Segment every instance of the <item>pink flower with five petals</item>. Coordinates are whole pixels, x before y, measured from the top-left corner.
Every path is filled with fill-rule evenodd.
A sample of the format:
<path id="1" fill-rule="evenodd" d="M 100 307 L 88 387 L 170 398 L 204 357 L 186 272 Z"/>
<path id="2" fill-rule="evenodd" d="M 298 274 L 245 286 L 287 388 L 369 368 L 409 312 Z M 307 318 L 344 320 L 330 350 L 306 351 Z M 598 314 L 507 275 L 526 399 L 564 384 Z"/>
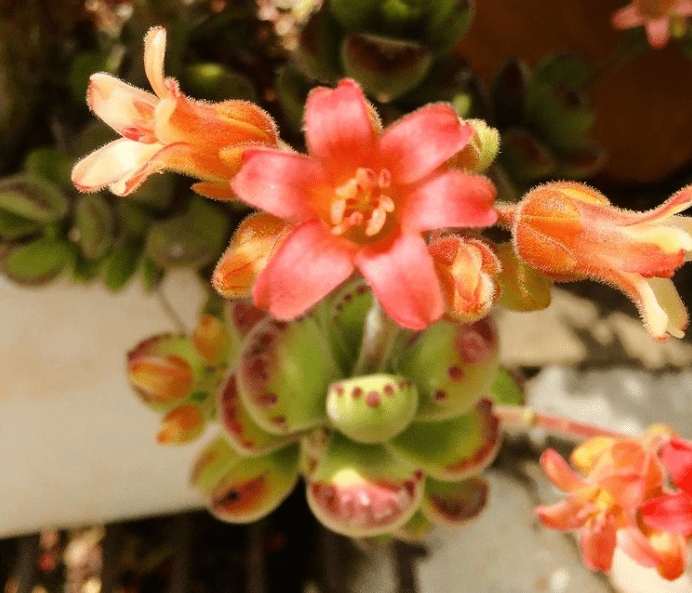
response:
<path id="1" fill-rule="evenodd" d="M 433 104 L 419 109 L 381 131 L 376 114 L 354 80 L 342 80 L 336 89 L 315 88 L 308 97 L 304 116 L 308 156 L 271 149 L 248 149 L 244 154 L 244 165 L 230 185 L 240 199 L 296 226 L 273 255 L 253 286 L 254 302 L 282 320 L 302 314 L 350 276 L 358 268 L 387 312 L 397 323 L 412 329 L 423 329 L 441 317 L 446 302 L 422 232 L 443 227 L 482 227 L 494 224 L 496 216 L 492 206 L 496 191 L 487 179 L 445 166 L 445 162 L 465 146 L 474 130 L 461 122 L 451 104 Z"/>
<path id="2" fill-rule="evenodd" d="M 627 29 L 641 26 L 645 27 L 647 38 L 651 47 L 659 49 L 665 46 L 669 40 L 671 28 L 671 20 L 675 18 L 683 18 L 692 15 L 692 0 L 633 0 L 629 5 L 615 12 L 612 17 L 611 22 L 616 29 Z"/>
<path id="3" fill-rule="evenodd" d="M 180 90 L 176 80 L 164 77 L 164 58 L 167 32 L 161 26 L 149 30 L 145 38 L 144 64 L 146 74 L 155 94 L 134 87 L 106 73 L 98 73 L 91 76 L 87 97 L 88 103 L 93 112 L 124 137 L 108 144 L 79 161 L 73 169 L 72 180 L 77 189 L 91 191 L 107 186 L 114 194 L 123 196 L 131 194 L 150 174 L 168 169 L 205 180 L 192 188 L 208 197 L 227 198 L 232 197 L 227 181 L 240 169 L 241 151 L 236 149 L 239 145 L 277 144 L 277 134 L 272 118 L 259 107 L 248 101 L 232 100 L 219 103 L 209 103 L 187 99 Z M 220 153 L 225 149 L 230 152 L 222 161 Z"/>

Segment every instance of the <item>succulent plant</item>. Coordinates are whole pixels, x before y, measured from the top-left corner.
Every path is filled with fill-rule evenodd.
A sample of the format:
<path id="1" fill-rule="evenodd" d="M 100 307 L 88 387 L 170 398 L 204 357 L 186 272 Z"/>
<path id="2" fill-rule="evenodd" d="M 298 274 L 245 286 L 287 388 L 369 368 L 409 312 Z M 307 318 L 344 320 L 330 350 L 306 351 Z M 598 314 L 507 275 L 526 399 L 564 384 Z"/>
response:
<path id="1" fill-rule="evenodd" d="M 158 440 L 166 445 L 187 442 L 200 435 L 204 421 L 217 421 L 222 431 L 200 452 L 190 480 L 206 499 L 213 514 L 228 522 L 245 523 L 268 514 L 282 502 L 302 476 L 305 483 L 308 503 L 315 516 L 328 528 L 350 537 L 373 537 L 389 533 L 408 540 L 423 537 L 434 523 L 460 524 L 480 512 L 487 497 L 487 484 L 476 475 L 493 459 L 500 442 L 499 424 L 488 398 L 494 380 L 506 403 L 515 403 L 511 378 L 499 373 L 497 332 L 490 317 L 467 325 L 442 320 L 421 333 L 401 333 L 380 371 L 362 374 L 355 372 L 367 317 L 373 298 L 363 279 L 352 280 L 308 314 L 291 322 L 277 321 L 244 301 L 228 301 L 218 318 L 205 313 L 194 336 L 157 336 L 143 342 L 129 354 L 130 380 L 143 402 L 164 415 Z"/>
<path id="2" fill-rule="evenodd" d="M 605 150 L 587 135 L 595 120 L 595 116 L 582 89 L 590 75 L 590 69 L 584 60 L 573 54 L 552 54 L 540 62 L 532 72 L 520 60 L 507 60 L 495 76 L 492 92 L 493 123 L 502 133 L 502 150 L 499 161 L 520 190 L 539 180 L 554 177 L 581 179 L 595 174 L 605 163 Z"/>

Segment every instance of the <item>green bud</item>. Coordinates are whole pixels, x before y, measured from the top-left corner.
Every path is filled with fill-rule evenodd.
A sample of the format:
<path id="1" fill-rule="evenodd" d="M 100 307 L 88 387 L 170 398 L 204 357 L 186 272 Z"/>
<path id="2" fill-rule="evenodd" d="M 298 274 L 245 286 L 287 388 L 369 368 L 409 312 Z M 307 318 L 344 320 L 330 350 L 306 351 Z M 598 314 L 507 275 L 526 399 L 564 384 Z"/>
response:
<path id="1" fill-rule="evenodd" d="M 161 267 L 187 266 L 202 267 L 217 259 L 227 242 L 229 226 L 228 216 L 221 207 L 195 195 L 190 201 L 189 208 L 185 213 L 151 225 L 146 245 L 146 253 Z"/>
<path id="2" fill-rule="evenodd" d="M 41 237 L 27 244 L 10 248 L 4 255 L 0 264 L 3 272 L 11 280 L 20 284 L 31 285 L 37 285 L 46 283 L 58 276 L 68 264 L 72 256 L 72 250 L 70 245 L 64 241 L 47 237 Z"/>
<path id="3" fill-rule="evenodd" d="M 46 223 L 57 221 L 63 218 L 67 214 L 69 207 L 68 199 L 56 185 L 51 182 L 36 176 L 27 174 L 19 174 L 0 180 L 0 208 L 13 214 L 39 222 Z"/>
<path id="4" fill-rule="evenodd" d="M 523 381 L 520 376 L 509 372 L 505 369 L 501 368 L 494 378 L 489 390 L 489 395 L 492 400 L 498 404 L 503 405 L 522 405 L 524 402 L 524 396 Z"/>
<path id="5" fill-rule="evenodd" d="M 237 462 L 239 458 L 238 454 L 233 450 L 224 437 L 221 435 L 217 437 L 201 451 L 193 467 L 190 481 L 191 485 L 205 495 L 208 495 L 220 480 Z"/>
<path id="6" fill-rule="evenodd" d="M 94 260 L 99 259 L 108 252 L 112 245 L 114 237 L 114 219 L 110 204 L 106 198 L 98 194 L 85 194 L 79 196 L 75 209 L 74 222 L 78 237 L 78 242 L 82 253 L 87 259 Z"/>
<path id="7" fill-rule="evenodd" d="M 415 415 L 418 402 L 418 395 L 414 383 L 401 376 L 382 374 L 375 374 L 366 376 L 347 379 L 330 384 L 327 400 L 327 414 L 335 428 L 339 430 L 355 441 L 365 443 L 385 442 L 406 428 Z"/>
<path id="8" fill-rule="evenodd" d="M 342 62 L 345 73 L 359 81 L 366 93 L 373 94 L 380 102 L 390 102 L 416 87 L 424 78 L 432 62 L 432 53 L 429 48 L 417 43 L 399 40 L 375 35 L 351 33 L 344 38 L 341 49 Z"/>

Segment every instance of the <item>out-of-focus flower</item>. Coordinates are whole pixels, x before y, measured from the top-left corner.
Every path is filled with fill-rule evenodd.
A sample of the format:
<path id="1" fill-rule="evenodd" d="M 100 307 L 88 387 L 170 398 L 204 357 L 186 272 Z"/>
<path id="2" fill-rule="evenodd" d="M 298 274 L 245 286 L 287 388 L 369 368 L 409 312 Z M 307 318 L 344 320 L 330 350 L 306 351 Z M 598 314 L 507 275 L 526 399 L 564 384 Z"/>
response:
<path id="1" fill-rule="evenodd" d="M 692 248 L 692 218 L 673 215 L 692 206 L 692 189 L 684 188 L 659 207 L 648 212 L 639 213 L 616 208 L 601 194 L 588 186 L 574 182 L 556 182 L 542 185 L 527 193 L 518 206 L 500 206 L 498 210 L 504 223 L 511 227 L 515 250 L 521 260 L 549 278 L 558 281 L 574 281 L 588 278 L 609 284 L 621 290 L 634 302 L 650 334 L 659 341 L 666 341 L 668 334 L 681 338 L 688 323 L 687 313 L 670 277 L 687 259 Z"/>
<path id="2" fill-rule="evenodd" d="M 569 494 L 568 498 L 554 505 L 536 507 L 535 512 L 545 527 L 567 531 L 580 530 L 580 548 L 584 562 L 591 570 L 610 571 L 614 551 L 617 546 L 639 564 L 649 567 L 657 567 L 662 561 L 661 556 L 641 530 L 636 521 L 636 510 L 650 492 L 660 491 L 663 483 L 663 475 L 655 455 L 636 441 L 599 438 L 587 442 L 575 451 L 572 458 L 587 457 L 587 478 L 583 478 L 573 471 L 562 457 L 552 449 L 545 451 L 541 457 L 541 466 L 555 486 Z"/>
<path id="3" fill-rule="evenodd" d="M 672 438 L 670 442 L 661 449 L 661 459 L 669 473 L 674 484 L 679 488 L 680 492 L 665 495 L 648 501 L 642 508 L 645 524 L 655 529 L 681 534 L 686 537 L 692 536 L 692 444 L 679 438 Z"/>
<path id="4" fill-rule="evenodd" d="M 492 206 L 496 191 L 487 179 L 443 166 L 445 162 L 464 147 L 474 131 L 461 123 L 452 105 L 438 104 L 423 107 L 382 131 L 373 108 L 367 102 L 359 86 L 352 80 L 343 80 L 336 89 L 316 88 L 308 97 L 305 116 L 306 138 L 309 156 L 269 149 L 248 149 L 244 154 L 244 164 L 231 186 L 240 199 L 296 226 L 261 271 L 253 288 L 254 302 L 282 320 L 300 315 L 359 269 L 388 313 L 398 324 L 420 330 L 440 318 L 444 309 L 443 293 L 422 232 L 442 227 L 481 227 L 493 224 L 497 218 Z"/>
<path id="5" fill-rule="evenodd" d="M 618 29 L 627 29 L 641 26 L 645 27 L 647 38 L 652 48 L 660 49 L 666 45 L 670 37 L 672 20 L 684 18 L 692 15 L 692 0 L 633 0 L 630 4 L 614 13 L 611 19 L 612 26 Z"/>
<path id="6" fill-rule="evenodd" d="M 91 76 L 87 98 L 90 108 L 106 123 L 123 136 L 92 153 L 77 163 L 72 171 L 72 181 L 79 190 L 92 191 L 107 186 L 116 195 L 126 195 L 132 192 L 151 174 L 166 169 L 190 175 L 204 180 L 192 188 L 209 197 L 228 198 L 231 194 L 226 183 L 240 168 L 241 150 L 232 151 L 221 160 L 219 153 L 225 148 L 257 144 L 275 145 L 277 141 L 275 125 L 269 115 L 253 103 L 239 100 L 211 103 L 192 100 L 183 95 L 176 80 L 163 77 L 166 30 L 158 27 L 150 29 L 145 38 L 144 69 L 155 94 L 138 89 L 108 74 L 98 73 Z"/>

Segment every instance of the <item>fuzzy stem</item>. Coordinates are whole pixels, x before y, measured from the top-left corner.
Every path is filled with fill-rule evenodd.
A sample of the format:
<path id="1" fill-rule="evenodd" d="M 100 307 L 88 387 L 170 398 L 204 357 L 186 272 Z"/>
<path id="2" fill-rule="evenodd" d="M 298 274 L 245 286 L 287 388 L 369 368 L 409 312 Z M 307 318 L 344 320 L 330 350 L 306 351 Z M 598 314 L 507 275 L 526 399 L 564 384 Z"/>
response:
<path id="1" fill-rule="evenodd" d="M 494 208 L 498 215 L 497 225 L 507 229 L 512 229 L 515 214 L 517 209 L 517 204 L 503 203 L 495 203 Z"/>
<path id="2" fill-rule="evenodd" d="M 505 428 L 509 428 L 511 432 L 527 432 L 532 429 L 538 427 L 545 429 L 553 436 L 557 436 L 577 442 L 599 436 L 622 438 L 626 436 L 614 430 L 556 415 L 542 413 L 531 407 L 525 406 L 499 406 L 493 406 L 493 413 L 498 416 Z"/>
<path id="3" fill-rule="evenodd" d="M 382 370 L 385 362 L 392 349 L 395 340 L 401 328 L 386 314 L 378 300 L 374 299 L 373 304 L 366 318 L 362 345 L 360 351 L 358 360 L 353 371 L 354 376 L 364 375 Z"/>

